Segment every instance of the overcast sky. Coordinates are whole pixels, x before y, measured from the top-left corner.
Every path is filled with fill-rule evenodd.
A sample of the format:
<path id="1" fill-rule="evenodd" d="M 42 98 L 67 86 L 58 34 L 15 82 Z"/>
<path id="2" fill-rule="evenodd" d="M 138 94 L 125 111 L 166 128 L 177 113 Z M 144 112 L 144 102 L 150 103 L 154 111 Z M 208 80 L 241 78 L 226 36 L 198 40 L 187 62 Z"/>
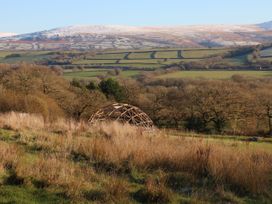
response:
<path id="1" fill-rule="evenodd" d="M 100 24 L 131 25 L 180 25 L 203 24 L 245 24 L 258 23 L 272 20 L 272 0 L 0 0 L 1 4 L 0 21 L 0 32 L 8 32 L 23 33 L 43 30 L 70 25 Z"/>

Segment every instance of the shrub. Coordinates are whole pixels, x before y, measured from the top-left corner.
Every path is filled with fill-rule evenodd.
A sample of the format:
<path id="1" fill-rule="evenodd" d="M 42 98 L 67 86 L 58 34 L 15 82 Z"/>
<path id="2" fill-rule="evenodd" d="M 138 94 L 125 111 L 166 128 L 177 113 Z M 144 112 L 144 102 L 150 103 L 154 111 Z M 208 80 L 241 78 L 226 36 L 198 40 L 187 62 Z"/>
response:
<path id="1" fill-rule="evenodd" d="M 119 102 L 125 99 L 125 94 L 124 89 L 120 86 L 118 82 L 110 78 L 106 80 L 102 80 L 99 85 L 99 87 L 104 94 L 108 97 L 114 97 L 115 100 Z"/>
<path id="2" fill-rule="evenodd" d="M 152 179 L 148 179 L 146 182 L 145 187 L 136 192 L 134 196 L 136 200 L 141 201 L 139 202 L 156 203 L 168 203 L 170 202 L 172 198 L 172 194 L 171 193 L 164 185 L 164 184 L 159 182 Z"/>

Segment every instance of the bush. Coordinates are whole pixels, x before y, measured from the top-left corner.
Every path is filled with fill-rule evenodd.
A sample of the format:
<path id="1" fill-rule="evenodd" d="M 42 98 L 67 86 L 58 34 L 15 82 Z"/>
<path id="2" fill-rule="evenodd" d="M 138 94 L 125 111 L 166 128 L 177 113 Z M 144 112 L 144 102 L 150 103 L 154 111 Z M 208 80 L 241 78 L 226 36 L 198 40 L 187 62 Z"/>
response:
<path id="1" fill-rule="evenodd" d="M 7 59 L 12 58 L 22 57 L 21 56 L 21 54 L 19 54 L 13 53 L 15 54 L 10 54 L 4 57 Z"/>
<path id="2" fill-rule="evenodd" d="M 207 132 L 210 130 L 207 127 L 207 125 L 201 118 L 192 116 L 185 119 L 185 128 L 190 131 L 195 131 L 199 133 L 202 132 Z"/>
<path id="3" fill-rule="evenodd" d="M 146 182 L 145 186 L 146 187 L 141 189 L 135 193 L 134 198 L 140 202 L 146 203 L 169 203 L 172 199 L 172 195 L 171 193 L 163 184 L 152 179 L 148 179 Z"/>
<path id="4" fill-rule="evenodd" d="M 104 94 L 108 97 L 112 97 L 117 101 L 119 102 L 125 99 L 125 94 L 124 89 L 120 86 L 118 82 L 110 78 L 110 79 L 100 81 L 99 87 Z"/>

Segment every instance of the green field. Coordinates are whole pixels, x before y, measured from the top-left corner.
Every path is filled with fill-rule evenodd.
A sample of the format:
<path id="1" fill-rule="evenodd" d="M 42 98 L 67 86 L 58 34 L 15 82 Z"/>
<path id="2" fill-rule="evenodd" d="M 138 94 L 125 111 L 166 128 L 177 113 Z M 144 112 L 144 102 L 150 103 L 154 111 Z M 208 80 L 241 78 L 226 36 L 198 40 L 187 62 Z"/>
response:
<path id="1" fill-rule="evenodd" d="M 23 62 L 27 62 L 31 63 L 38 62 L 45 60 L 48 60 L 49 58 L 53 56 L 54 55 L 50 53 L 52 52 L 44 51 L 38 51 L 28 52 L 20 51 L 16 52 L 0 51 L 0 63 L 14 63 Z M 21 56 L 19 57 L 7 57 L 12 54 L 18 54 Z"/>
<path id="2" fill-rule="evenodd" d="M 151 52 L 145 52 L 139 53 L 135 52 L 130 54 L 129 53 L 128 59 L 150 59 Z"/>
<path id="3" fill-rule="evenodd" d="M 30 52 L 20 51 L 15 51 L 11 52 L 5 51 L 0 51 L 0 63 L 16 63 L 24 61 L 32 63 L 51 60 L 52 61 L 71 61 L 73 65 L 97 66 L 104 67 L 121 67 L 144 68 L 157 68 L 174 63 L 185 62 L 190 62 L 200 60 L 204 58 L 210 57 L 224 53 L 226 53 L 231 50 L 228 48 L 192 49 L 164 48 L 157 48 L 159 49 L 125 50 L 105 51 L 100 52 L 66 51 L 55 52 L 45 51 L 34 51 Z M 235 65 L 244 63 L 243 59 L 239 58 L 235 59 L 231 58 L 232 59 L 224 59 L 228 62 Z M 13 57 L 7 58 L 6 56 L 11 54 L 20 54 L 20 57 Z"/>
<path id="4" fill-rule="evenodd" d="M 205 48 L 207 49 L 199 48 L 192 49 L 186 48 L 155 48 L 153 49 L 118 50 L 108 51 L 58 51 L 54 52 L 48 51 L 5 51 L 0 51 L 0 63 L 9 63 L 9 64 L 22 62 L 35 63 L 41 63 L 53 65 L 77 66 L 78 65 L 87 67 L 102 68 L 120 68 L 124 67 L 134 69 L 153 69 L 162 68 L 168 65 L 182 63 L 180 62 L 187 63 L 201 61 L 208 61 L 210 57 L 223 56 L 229 52 L 235 50 L 235 48 Z M 212 62 L 216 64 L 223 64 L 226 66 L 235 66 L 244 67 L 248 66 L 247 62 L 252 53 L 234 56 L 229 58 L 224 58 L 217 62 Z M 267 48 L 269 49 L 262 50 L 260 54 L 260 61 L 272 61 L 272 48 Z M 20 54 L 16 57 L 6 57 L 12 54 Z"/>
<path id="5" fill-rule="evenodd" d="M 177 58 L 177 51 L 170 51 L 166 52 L 160 51 L 162 52 L 157 52 L 155 56 L 157 57 L 155 58 Z"/>
<path id="6" fill-rule="evenodd" d="M 131 60 L 121 60 L 120 63 L 123 64 L 157 64 L 159 60 L 157 59 L 133 59 Z"/>
<path id="7" fill-rule="evenodd" d="M 163 78 L 165 79 L 174 78 L 200 79 L 202 78 L 205 79 L 229 79 L 234 75 L 239 75 L 247 77 L 258 77 L 256 78 L 272 77 L 272 71 L 178 71 L 176 72 L 175 72 L 164 74 L 157 76 L 157 78 Z M 99 76 L 118 77 L 116 76 L 112 76 L 107 73 L 111 70 L 107 69 L 87 69 L 83 71 L 66 71 L 63 76 L 67 79 L 71 79 L 75 78 L 80 79 L 93 79 Z M 135 70 L 124 70 L 120 73 L 119 77 L 134 77 L 145 73 L 145 71 Z"/>
<path id="8" fill-rule="evenodd" d="M 68 71 L 64 72 L 64 77 L 69 80 L 74 79 L 94 79 L 98 77 L 99 76 L 106 76 L 107 74 L 110 70 L 108 69 L 86 69 L 88 70 L 80 71 Z M 123 70 L 125 71 L 121 71 L 120 75 L 116 76 L 107 75 L 110 77 L 129 77 L 133 77 L 138 75 L 142 72 L 139 71 L 129 70 Z"/>
<path id="9" fill-rule="evenodd" d="M 185 50 L 182 54 L 183 57 L 186 58 L 197 58 L 195 59 L 202 58 L 211 57 L 211 56 L 225 53 L 231 49 L 201 49 L 195 50 L 195 49 L 193 50 Z"/>
<path id="10" fill-rule="evenodd" d="M 262 58 L 263 57 L 272 57 L 272 48 L 270 48 L 262 50 L 260 54 Z"/>
<path id="11" fill-rule="evenodd" d="M 125 53 L 120 53 L 122 54 L 96 54 L 98 55 L 88 56 L 87 54 L 87 58 L 90 59 L 123 59 L 125 57 Z"/>
<path id="12" fill-rule="evenodd" d="M 175 72 L 164 74 L 157 77 L 160 78 L 191 78 L 193 79 L 197 78 L 216 79 L 228 79 L 232 77 L 234 75 L 238 75 L 250 77 L 272 77 L 272 71 L 177 71 L 179 72 Z"/>
<path id="13" fill-rule="evenodd" d="M 98 70 L 100 69 L 96 70 L 80 71 L 65 72 L 64 75 L 64 77 L 67 79 L 75 79 L 73 78 L 80 79 L 93 78 L 97 77 L 101 75 L 105 75 L 107 72 L 107 70 Z"/>
<path id="14" fill-rule="evenodd" d="M 110 64 L 114 64 L 116 63 L 116 59 L 108 60 L 103 59 L 99 60 L 101 59 L 97 59 L 91 60 L 93 59 L 89 59 L 87 60 L 83 59 L 81 60 L 73 61 L 74 64 L 79 65 L 99 65 Z"/>

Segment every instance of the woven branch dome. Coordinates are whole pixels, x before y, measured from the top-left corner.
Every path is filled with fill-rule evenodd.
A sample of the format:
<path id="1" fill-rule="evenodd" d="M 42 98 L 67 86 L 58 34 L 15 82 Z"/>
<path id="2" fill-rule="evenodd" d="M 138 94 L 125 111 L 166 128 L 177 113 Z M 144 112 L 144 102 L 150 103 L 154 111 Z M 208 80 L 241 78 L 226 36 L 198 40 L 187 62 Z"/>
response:
<path id="1" fill-rule="evenodd" d="M 97 122 L 110 121 L 117 121 L 123 123 L 128 123 L 132 125 L 138 126 L 140 127 L 151 128 L 154 126 L 153 122 L 146 113 L 145 113 L 137 107 L 127 104 L 115 103 L 98 110 L 94 115 L 93 114 L 89 120 L 90 123 L 93 124 Z"/>

